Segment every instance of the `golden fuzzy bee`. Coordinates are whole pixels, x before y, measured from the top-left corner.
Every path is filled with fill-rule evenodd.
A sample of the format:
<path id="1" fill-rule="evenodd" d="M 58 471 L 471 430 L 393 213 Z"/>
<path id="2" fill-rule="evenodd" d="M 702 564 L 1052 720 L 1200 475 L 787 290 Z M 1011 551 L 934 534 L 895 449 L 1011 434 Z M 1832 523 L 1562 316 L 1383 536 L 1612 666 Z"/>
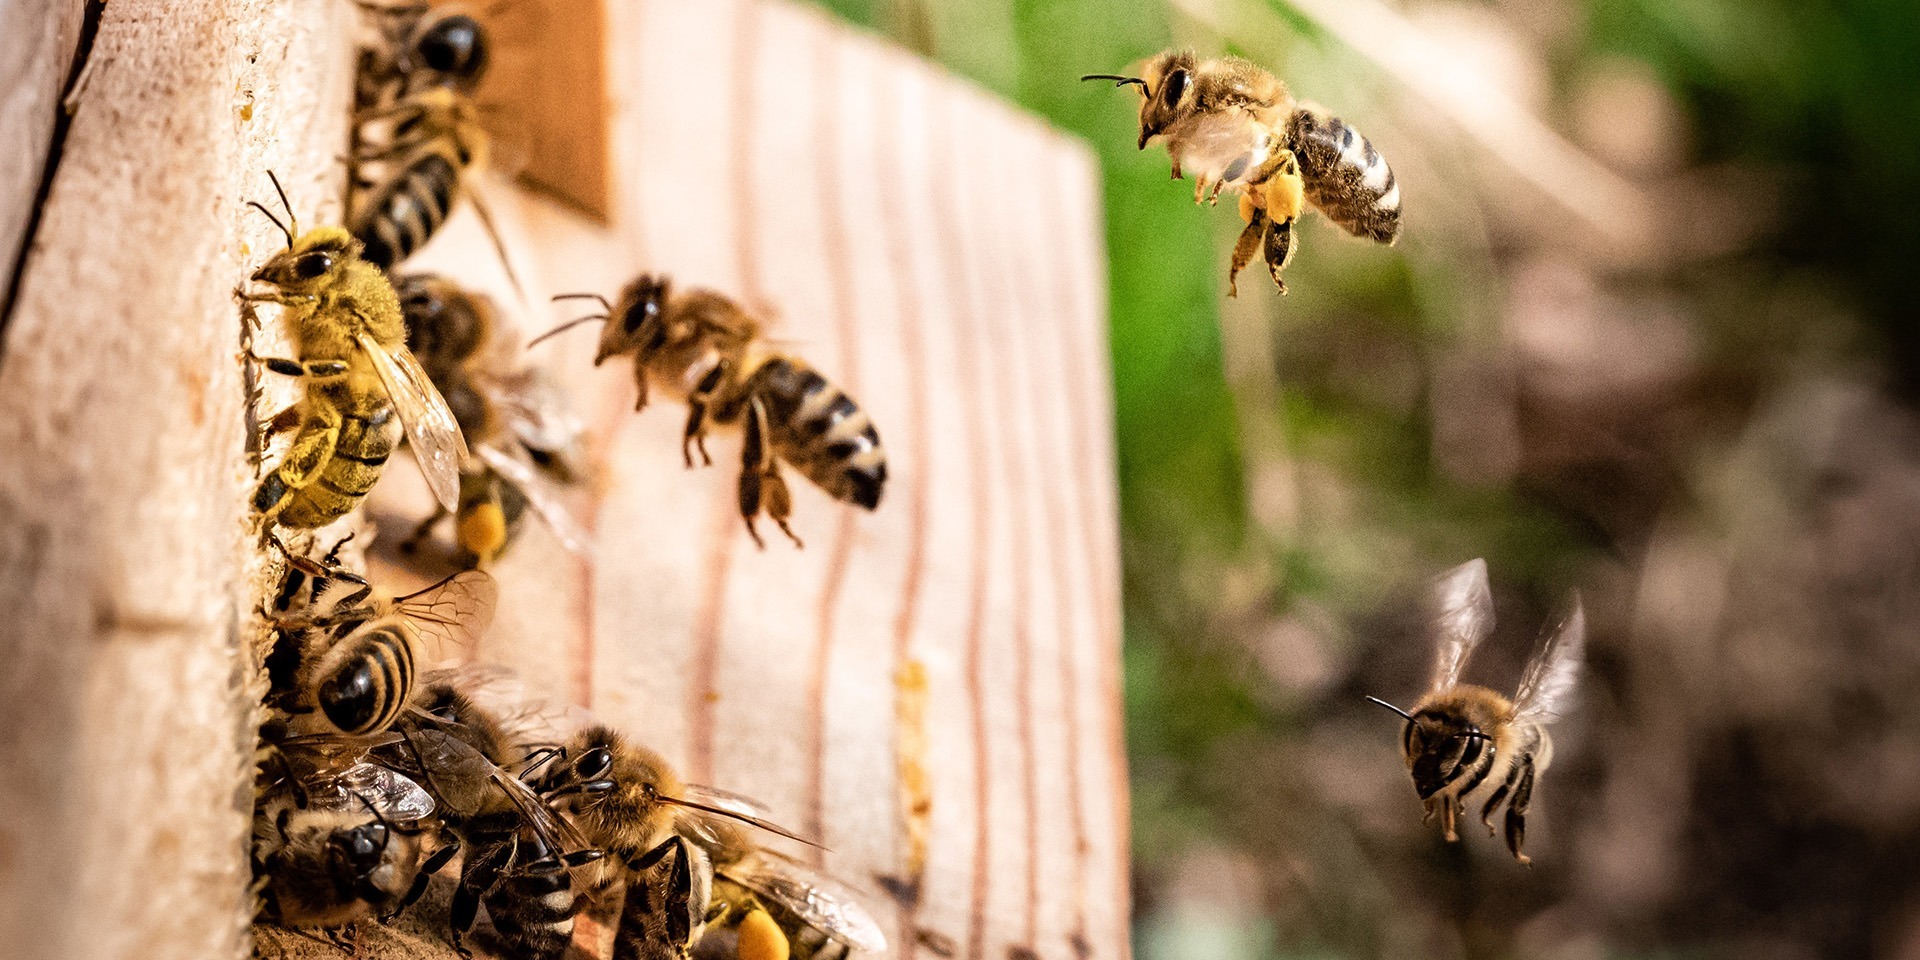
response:
<path id="1" fill-rule="evenodd" d="M 675 294 L 665 278 L 643 275 L 627 285 L 616 304 L 598 298 L 606 311 L 559 326 L 534 342 L 581 322 L 605 321 L 595 363 L 632 353 L 638 396 L 635 410 L 644 408 L 652 384 L 686 400 L 690 412 L 683 438 L 683 458 L 692 467 L 695 447 L 708 464 L 704 441 L 707 421 L 727 425 L 744 422 L 743 464 L 738 487 L 739 509 L 755 542 L 765 546 L 753 522 L 764 511 L 797 546 L 801 542 L 788 526 L 792 498 L 778 466 L 784 460 L 834 498 L 871 510 L 878 506 L 887 475 L 885 455 L 872 421 L 853 399 L 800 359 L 771 350 L 763 341 L 760 321 L 728 297 L 701 288 Z"/>
<path id="2" fill-rule="evenodd" d="M 498 587 L 489 575 L 475 570 L 455 574 L 417 593 L 389 600 L 375 599 L 367 580 L 336 565 L 339 543 L 321 562 L 288 554 L 289 571 L 275 602 L 275 622 L 280 634 L 267 663 L 270 681 L 269 703 L 287 716 L 287 729 L 296 736 L 326 734 L 366 738 L 391 728 L 414 696 L 418 647 L 430 639 L 437 648 L 467 644 L 484 632 L 492 618 Z"/>
<path id="3" fill-rule="evenodd" d="M 585 554 L 589 537 L 563 505 L 557 486 L 575 482 L 581 475 L 585 429 L 570 412 L 559 389 L 536 370 L 518 365 L 517 352 L 507 348 L 491 300 L 442 277 L 422 274 L 395 279 L 407 323 L 409 347 L 453 411 L 476 459 L 462 474 L 459 507 L 452 513 L 456 543 L 477 566 L 489 563 L 512 541 L 529 510 L 541 517 L 570 551 Z M 416 548 L 449 513 L 439 507 L 400 545 L 404 551 Z"/>
<path id="4" fill-rule="evenodd" d="M 1190 51 L 1166 51 L 1148 61 L 1138 77 L 1098 74 L 1082 78 L 1138 86 L 1143 96 L 1139 119 L 1139 149 L 1159 140 L 1167 146 L 1174 178 L 1196 177 L 1195 202 L 1215 202 L 1223 189 L 1240 194 L 1240 213 L 1247 224 L 1236 243 L 1229 272 L 1231 296 L 1237 273 L 1259 253 L 1280 291 L 1287 292 L 1280 273 L 1293 254 L 1293 227 L 1309 203 L 1348 233 L 1391 245 L 1398 236 L 1401 196 L 1392 170 L 1371 143 L 1348 123 L 1312 105 L 1297 102 L 1278 79 L 1251 62 L 1232 57 L 1198 61 Z"/>
<path id="5" fill-rule="evenodd" d="M 745 843 L 742 831 L 723 824 L 703 837 L 713 869 L 711 899 L 695 955 L 718 960 L 842 960 L 855 952 L 884 953 L 888 943 L 880 927 L 855 894 L 838 881 L 789 857 Z"/>
<path id="6" fill-rule="evenodd" d="M 684 783 L 660 756 L 604 725 L 590 725 L 567 739 L 555 752 L 555 760 L 532 782 L 543 798 L 561 808 L 591 843 L 608 854 L 586 871 L 588 887 L 596 896 L 623 882 L 627 889 L 614 947 L 614 960 L 665 960 L 684 957 L 709 920 L 715 881 L 714 849 L 748 850 L 734 835 L 736 822 L 792 839 L 801 839 L 768 820 L 757 802 L 713 788 Z M 765 923 L 754 923 L 754 929 L 772 949 Z M 757 955 L 746 960 L 778 960 Z"/>
<path id="7" fill-rule="evenodd" d="M 434 678 L 420 689 L 395 741 L 376 747 L 373 756 L 381 763 L 419 782 L 436 801 L 438 819 L 453 840 L 428 860 L 422 871 L 433 873 L 459 852 L 464 854 L 450 915 L 451 937 L 456 950 L 466 954 L 462 941 L 483 904 L 509 955 L 526 960 L 558 960 L 571 944 L 577 902 L 571 872 L 600 860 L 603 855 L 522 779 L 527 758 L 505 735 L 498 720 L 444 680 Z M 600 785 L 587 782 L 581 789 L 594 790 Z"/>
<path id="8" fill-rule="evenodd" d="M 378 479 L 403 428 L 435 498 L 451 509 L 457 502 L 460 466 L 468 455 L 456 419 L 405 345 L 405 327 L 397 297 L 383 272 L 361 258 L 361 244 L 342 228 L 319 227 L 302 234 L 276 178 L 273 182 L 289 218 L 284 224 L 261 204 L 249 202 L 284 231 L 288 245 L 251 276 L 255 283 L 271 286 L 271 292 L 238 294 L 248 308 L 263 301 L 280 305 L 296 358 L 259 358 L 270 371 L 304 380 L 304 396 L 270 421 L 267 432 L 295 431 L 282 460 L 256 489 L 251 504 L 264 518 L 290 528 L 316 528 L 338 520 L 361 502 Z"/>
<path id="9" fill-rule="evenodd" d="M 1479 818 L 1492 835 L 1491 816 L 1506 802 L 1505 843 L 1517 861 L 1530 862 L 1523 851 L 1526 817 L 1537 780 L 1550 765 L 1554 750 L 1545 726 L 1562 710 L 1577 681 L 1583 657 L 1585 624 L 1577 596 L 1565 617 L 1555 624 L 1525 671 L 1512 701 L 1489 688 L 1459 682 L 1468 658 L 1493 627 L 1493 610 L 1485 563 L 1477 558 L 1441 576 L 1433 592 L 1438 646 L 1429 690 L 1410 713 L 1377 698 L 1367 698 L 1405 718 L 1402 751 L 1428 818 L 1438 812 L 1447 840 L 1457 840 L 1456 823 L 1470 798 L 1485 797 Z"/>
<path id="10" fill-rule="evenodd" d="M 471 171 L 483 165 L 490 144 L 473 94 L 490 60 L 487 34 L 480 22 L 467 14 L 412 5 L 395 7 L 362 4 L 382 17 L 380 43 L 363 49 L 356 78 L 356 107 L 348 219 L 351 232 L 365 245 L 365 259 L 387 270 L 425 246 L 462 197 L 471 194 Z M 474 204 L 491 235 L 494 226 L 483 204 Z"/>
<path id="11" fill-rule="evenodd" d="M 315 764 L 313 751 L 289 748 L 275 755 L 282 774 L 259 785 L 253 829 L 252 858 L 255 874 L 263 879 L 261 911 L 267 919 L 291 927 L 337 928 L 371 915 L 386 919 L 402 911 L 425 891 L 428 873 L 422 870 L 422 836 L 431 829 L 432 799 L 416 782 L 372 763 Z"/>

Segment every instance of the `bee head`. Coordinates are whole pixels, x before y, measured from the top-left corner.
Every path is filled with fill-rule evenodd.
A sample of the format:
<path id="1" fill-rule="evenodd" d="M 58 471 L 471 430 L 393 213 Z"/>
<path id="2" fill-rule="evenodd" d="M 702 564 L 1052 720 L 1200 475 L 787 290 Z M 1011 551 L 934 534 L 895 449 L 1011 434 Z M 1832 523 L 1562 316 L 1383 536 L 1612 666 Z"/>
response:
<path id="1" fill-rule="evenodd" d="M 1484 754 L 1490 754 L 1493 749 L 1492 739 L 1471 719 L 1456 710 L 1424 708 L 1411 713 L 1378 698 L 1366 697 L 1370 701 L 1394 712 L 1405 719 L 1402 737 L 1403 753 L 1411 771 L 1419 797 L 1424 801 L 1459 777 L 1472 770 Z"/>
<path id="2" fill-rule="evenodd" d="M 1195 96 L 1193 77 L 1196 61 L 1192 51 L 1167 51 L 1147 62 L 1140 79 L 1145 98 L 1141 108 L 1138 147 L 1143 150 L 1153 138 L 1161 134 L 1178 119 L 1191 109 Z"/>
<path id="3" fill-rule="evenodd" d="M 329 840 L 329 857 L 340 869 L 340 874 L 361 881 L 368 879 L 381 864 L 391 838 L 391 831 L 387 824 L 377 820 L 351 828 L 336 830 Z"/>
<path id="4" fill-rule="evenodd" d="M 489 49 L 485 30 L 477 20 L 465 14 L 451 14 L 435 18 L 423 24 L 414 41 L 411 53 L 418 67 L 443 75 L 457 86 L 470 88 L 478 83 L 489 62 Z"/>
<path id="5" fill-rule="evenodd" d="M 670 282 L 666 277 L 643 274 L 628 285 L 610 314 L 610 319 L 603 331 L 595 361 L 596 365 L 610 357 L 636 349 L 644 358 L 665 344 L 668 332 L 665 322 L 666 307 L 671 294 Z"/>
<path id="6" fill-rule="evenodd" d="M 320 227 L 299 235 L 291 240 L 288 248 L 272 258 L 251 276 L 254 281 L 268 283 L 290 292 L 300 292 L 318 289 L 334 281 L 345 266 L 358 258 L 361 245 L 348 231 L 339 227 Z"/>

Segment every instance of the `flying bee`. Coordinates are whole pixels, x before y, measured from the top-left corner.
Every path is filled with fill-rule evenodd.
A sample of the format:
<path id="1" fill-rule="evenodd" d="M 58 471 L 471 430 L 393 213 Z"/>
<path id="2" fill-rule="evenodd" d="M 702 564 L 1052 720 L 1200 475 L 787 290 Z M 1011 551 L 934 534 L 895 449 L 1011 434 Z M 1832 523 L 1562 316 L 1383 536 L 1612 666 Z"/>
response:
<path id="1" fill-rule="evenodd" d="M 437 650 L 470 643 L 490 625 L 498 590 L 494 579 L 482 571 L 466 571 L 452 575 L 419 592 L 390 600 L 374 599 L 371 585 L 362 577 L 337 566 L 338 544 L 321 562 L 287 553 L 290 572 L 275 602 L 274 618 L 281 632 L 267 663 L 271 685 L 270 702 L 288 716 L 287 730 L 296 736 L 320 733 L 366 738 L 391 728 L 407 708 L 415 688 L 417 651 L 430 639 Z M 294 601 L 301 591 L 308 595 L 302 604 Z"/>
<path id="2" fill-rule="evenodd" d="M 595 847 L 605 850 L 608 856 L 584 873 L 595 896 L 624 881 L 627 889 L 614 948 L 614 960 L 665 960 L 684 957 L 709 917 L 715 868 L 711 850 L 746 850 L 731 832 L 745 825 L 805 843 L 801 838 L 771 822 L 757 802 L 721 790 L 682 782 L 662 757 L 603 725 L 590 725 L 565 740 L 532 786 L 567 815 Z"/>
<path id="3" fill-rule="evenodd" d="M 336 928 L 370 915 L 385 919 L 396 915 L 425 891 L 429 872 L 422 861 L 422 835 L 430 830 L 434 801 L 419 785 L 395 771 L 363 761 L 341 769 L 307 769 L 264 784 L 257 798 L 252 843 L 254 873 L 263 878 L 262 909 L 266 918 L 289 927 Z"/>
<path id="4" fill-rule="evenodd" d="M 666 278 L 643 275 L 626 286 L 617 304 L 597 298 L 606 311 L 555 328 L 532 343 L 584 321 L 605 321 L 594 364 L 632 353 L 637 391 L 636 411 L 647 405 L 650 383 L 686 400 L 690 411 L 683 437 L 683 459 L 691 468 L 696 447 L 704 463 L 711 464 L 704 443 L 708 420 L 725 425 L 744 423 L 745 438 L 738 487 L 738 507 L 755 542 L 765 547 L 754 521 L 764 511 L 798 547 L 802 543 L 790 528 L 791 494 L 778 468 L 783 459 L 833 498 L 871 510 L 877 508 L 887 475 L 885 455 L 872 421 L 853 399 L 800 359 L 773 350 L 763 341 L 760 321 L 731 299 L 704 288 L 674 294 Z"/>
<path id="5" fill-rule="evenodd" d="M 1438 646 L 1429 690 L 1410 713 L 1377 698 L 1367 698 L 1406 718 L 1401 747 L 1428 820 L 1438 811 L 1447 841 L 1457 840 L 1456 823 L 1470 797 L 1485 796 L 1479 819 L 1492 835 L 1491 816 L 1504 801 L 1507 805 L 1504 826 L 1506 844 L 1517 861 L 1530 862 L 1523 852 L 1525 821 L 1536 782 L 1552 760 L 1552 743 L 1545 726 L 1558 715 L 1576 684 L 1584 650 L 1584 615 L 1576 596 L 1567 614 L 1549 629 L 1541 649 L 1528 664 L 1512 701 L 1488 688 L 1459 682 L 1470 654 L 1493 628 L 1493 610 L 1485 563 L 1477 558 L 1439 577 L 1433 593 Z"/>
<path id="6" fill-rule="evenodd" d="M 1391 245 L 1398 236 L 1400 195 L 1391 168 L 1367 139 L 1347 123 L 1310 104 L 1298 103 L 1276 77 L 1249 61 L 1232 57 L 1199 61 L 1188 51 L 1166 51 L 1147 61 L 1139 77 L 1099 74 L 1082 77 L 1141 88 L 1138 148 L 1163 141 L 1170 155 L 1174 179 L 1196 176 L 1195 202 L 1215 202 L 1223 189 L 1240 195 L 1239 210 L 1246 224 L 1234 248 L 1229 271 L 1230 295 L 1237 294 L 1236 275 L 1257 254 L 1262 256 L 1281 294 L 1287 291 L 1280 274 L 1293 255 L 1293 227 L 1309 203 L 1348 233 Z"/>
<path id="7" fill-rule="evenodd" d="M 536 369 L 519 366 L 505 345 L 492 301 L 441 277 L 421 274 L 398 278 L 395 283 L 407 322 L 409 346 L 452 409 L 476 458 L 462 474 L 460 502 L 453 514 L 456 543 L 478 565 L 486 565 L 512 541 L 529 509 L 541 517 L 570 551 L 585 554 L 589 538 L 562 504 L 557 485 L 575 482 L 581 475 L 585 429 L 567 408 L 563 392 Z M 415 549 L 449 513 L 438 507 L 401 545 L 403 550 Z"/>
<path id="8" fill-rule="evenodd" d="M 457 504 L 460 467 L 468 455 L 455 417 L 405 345 L 405 327 L 397 297 L 383 272 L 361 258 L 361 243 L 340 227 L 319 227 L 301 234 L 277 177 L 272 180 L 289 218 L 285 224 L 257 202 L 249 202 L 284 231 L 288 245 L 251 276 L 253 281 L 272 287 L 271 293 L 238 293 L 244 303 L 278 303 L 298 359 L 258 358 L 269 371 L 304 379 L 304 395 L 268 423 L 268 433 L 296 430 L 281 462 L 257 487 L 251 504 L 264 518 L 289 528 L 316 528 L 335 521 L 356 507 L 376 482 L 403 428 L 434 497 L 450 509 Z"/>
<path id="9" fill-rule="evenodd" d="M 494 719 L 448 683 L 435 681 L 422 686 L 407 717 L 396 728 L 400 739 L 375 749 L 377 760 L 417 780 L 438 803 L 438 818 L 452 836 L 452 844 L 435 854 L 443 865 L 457 849 L 465 854 L 451 909 L 451 937 L 456 949 L 466 955 L 462 941 L 483 904 L 509 955 L 527 960 L 556 960 L 571 944 L 576 901 L 570 871 L 597 862 L 603 853 L 520 778 L 508 768 L 525 762 Z M 605 788 L 591 780 L 578 786 L 583 792 Z"/>

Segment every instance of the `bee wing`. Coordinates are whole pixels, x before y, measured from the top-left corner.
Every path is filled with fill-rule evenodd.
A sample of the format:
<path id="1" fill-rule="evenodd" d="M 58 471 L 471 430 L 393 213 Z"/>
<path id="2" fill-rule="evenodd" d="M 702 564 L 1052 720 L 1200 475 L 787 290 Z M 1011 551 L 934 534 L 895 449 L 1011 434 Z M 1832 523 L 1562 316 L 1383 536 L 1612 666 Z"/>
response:
<path id="1" fill-rule="evenodd" d="M 861 904 L 859 896 L 838 880 L 790 859 L 761 851 L 716 871 L 757 894 L 790 910 L 808 925 L 857 950 L 880 953 L 887 949 L 887 940 L 879 924 Z"/>
<path id="2" fill-rule="evenodd" d="M 1473 649 L 1491 632 L 1493 624 L 1493 606 L 1485 561 L 1477 558 L 1444 573 L 1434 581 L 1432 598 L 1437 647 L 1430 688 L 1434 693 L 1456 686 Z"/>
<path id="3" fill-rule="evenodd" d="M 397 600 L 394 609 L 419 639 L 432 638 L 435 656 L 444 656 L 449 645 L 466 646 L 483 634 L 492 621 L 498 590 L 496 581 L 483 571 L 464 571 L 448 577 L 425 589 Z"/>
<path id="4" fill-rule="evenodd" d="M 507 428 L 520 443 L 530 449 L 550 452 L 564 461 L 572 458 L 585 433 L 584 423 L 572 411 L 561 388 L 536 368 L 527 368 L 490 381 L 488 387 L 503 415 Z M 563 468 L 571 469 L 575 464 L 563 463 Z"/>
<path id="5" fill-rule="evenodd" d="M 404 346 L 390 352 L 369 334 L 361 333 L 357 338 L 360 346 L 369 356 L 405 429 L 407 438 L 429 487 L 440 504 L 450 512 L 457 510 L 459 503 L 459 473 L 469 454 L 456 418 L 423 368 Z"/>
<path id="6" fill-rule="evenodd" d="M 1525 670 L 1515 699 L 1517 715 L 1522 718 L 1544 723 L 1558 716 L 1577 681 L 1584 658 L 1585 624 L 1584 613 L 1579 598 L 1575 595 L 1568 610 L 1549 631 L 1540 650 Z"/>
<path id="7" fill-rule="evenodd" d="M 590 555 L 590 536 L 561 503 L 559 494 L 532 466 L 488 444 L 481 444 L 475 448 L 479 458 L 523 495 L 568 551 L 583 557 Z"/>
<path id="8" fill-rule="evenodd" d="M 686 784 L 677 797 L 661 797 L 663 802 L 698 811 L 705 814 L 741 822 L 782 837 L 812 846 L 820 845 L 800 836 L 769 819 L 770 811 L 761 803 L 745 796 L 720 789 L 696 784 Z M 701 834 L 704 839 L 711 841 L 717 840 L 718 835 L 713 829 L 700 822 L 702 818 L 696 817 L 684 820 L 687 828 Z"/>
<path id="9" fill-rule="evenodd" d="M 521 780 L 496 768 L 491 779 L 519 809 L 526 823 L 548 845 L 564 853 L 569 853 L 590 849 L 593 845 L 567 820 L 558 814 L 552 807 Z"/>
<path id="10" fill-rule="evenodd" d="M 340 773 L 334 780 L 335 789 L 342 791 L 347 802 L 364 802 L 385 819 L 406 822 L 419 821 L 431 815 L 435 806 L 432 797 L 415 781 L 393 770 L 377 764 L 361 762 Z"/>

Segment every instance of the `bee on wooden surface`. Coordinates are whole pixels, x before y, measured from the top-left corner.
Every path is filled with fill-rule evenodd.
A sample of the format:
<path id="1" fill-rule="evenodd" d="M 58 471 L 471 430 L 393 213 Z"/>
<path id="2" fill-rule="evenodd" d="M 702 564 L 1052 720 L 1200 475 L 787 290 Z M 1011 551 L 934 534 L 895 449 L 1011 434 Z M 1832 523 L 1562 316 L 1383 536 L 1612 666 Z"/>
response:
<path id="1" fill-rule="evenodd" d="M 491 299 L 435 275 L 410 275 L 395 281 L 407 322 L 409 346 L 452 409 L 476 458 L 462 474 L 460 502 L 453 514 L 456 543 L 475 566 L 488 564 L 512 541 L 529 509 L 541 517 L 570 551 L 585 554 L 589 538 L 562 503 L 558 485 L 576 482 L 582 469 L 584 428 L 568 408 L 563 392 L 536 369 L 519 366 L 516 351 L 507 348 Z M 416 549 L 450 513 L 438 507 L 400 546 L 405 551 Z"/>
<path id="2" fill-rule="evenodd" d="M 1583 657 L 1585 623 L 1577 596 L 1565 617 L 1555 624 L 1525 671 L 1512 701 L 1488 688 L 1459 682 L 1470 654 L 1493 628 L 1493 610 L 1485 563 L 1477 558 L 1443 575 L 1436 583 L 1434 598 L 1438 647 L 1429 690 L 1410 713 L 1375 697 L 1368 699 L 1406 718 L 1401 747 L 1428 819 L 1438 812 L 1447 840 L 1457 840 L 1456 823 L 1470 797 L 1485 796 L 1479 819 L 1492 835 L 1491 815 L 1504 802 L 1508 805 L 1504 823 L 1506 845 L 1518 861 L 1530 862 L 1523 852 L 1525 821 L 1537 779 L 1552 760 L 1552 743 L 1545 726 L 1562 710 L 1575 685 Z"/>
<path id="3" fill-rule="evenodd" d="M 289 572 L 275 603 L 275 622 L 281 634 L 267 662 L 271 688 L 269 703 L 287 715 L 287 729 L 295 735 L 322 733 L 364 738 L 389 729 L 402 716 L 413 696 L 420 648 L 430 642 L 435 652 L 469 644 L 491 624 L 498 588 L 492 577 L 480 571 L 460 572 L 416 593 L 393 599 L 374 599 L 371 585 L 362 577 L 337 566 L 338 544 L 321 562 L 287 553 Z M 294 600 L 301 592 L 307 595 L 303 603 Z"/>
<path id="4" fill-rule="evenodd" d="M 450 509 L 457 504 L 460 467 L 468 455 L 455 417 L 405 345 L 405 327 L 397 297 L 383 272 L 361 258 L 361 244 L 342 228 L 322 227 L 301 233 L 276 177 L 273 182 L 289 217 L 284 224 L 261 204 L 249 202 L 284 231 L 288 246 L 252 275 L 252 281 L 272 287 L 271 293 L 238 293 L 244 303 L 278 303 L 296 358 L 258 358 L 270 372 L 303 378 L 303 397 L 269 421 L 268 433 L 295 430 L 283 459 L 255 490 L 251 504 L 263 517 L 284 527 L 315 528 L 335 521 L 356 507 L 377 481 L 403 428 L 434 497 Z"/>
<path id="5" fill-rule="evenodd" d="M 396 728 L 400 739 L 375 749 L 376 760 L 418 781 L 436 801 L 439 819 L 453 838 L 441 863 L 456 849 L 465 854 L 451 909 L 451 940 L 459 952 L 483 904 L 507 952 L 518 959 L 551 960 L 564 955 L 571 942 L 576 904 L 571 871 L 597 862 L 603 854 L 511 769 L 526 761 L 492 717 L 447 683 L 431 682 L 422 687 L 407 717 Z M 588 791 L 602 788 L 590 781 L 579 788 Z"/>
<path id="6" fill-rule="evenodd" d="M 356 106 L 360 111 L 393 103 L 429 87 L 442 86 L 469 93 L 477 87 L 492 59 L 487 32 L 478 19 L 463 11 L 419 3 L 389 4 L 359 0 L 358 5 L 374 19 L 378 40 L 361 47 L 356 75 Z"/>
<path id="7" fill-rule="evenodd" d="M 757 802 L 717 789 L 682 782 L 662 757 L 608 727 L 596 723 L 567 738 L 543 773 L 531 781 L 540 794 L 561 809 L 591 842 L 608 855 L 584 873 L 595 896 L 623 882 L 628 889 L 615 939 L 615 960 L 662 960 L 685 957 L 708 919 L 714 873 L 712 849 L 744 849 L 737 840 L 724 840 L 738 823 L 806 843 L 769 820 Z"/>
<path id="8" fill-rule="evenodd" d="M 1166 144 L 1175 179 L 1196 176 L 1195 202 L 1215 202 L 1223 189 L 1240 195 L 1239 210 L 1246 225 L 1236 243 L 1230 265 L 1230 295 L 1237 294 L 1236 275 L 1256 255 L 1262 256 L 1279 291 L 1287 292 L 1280 275 L 1293 253 L 1293 226 L 1309 204 L 1349 233 L 1390 245 L 1398 236 L 1401 197 L 1392 170 L 1370 142 L 1349 124 L 1312 105 L 1297 102 L 1278 79 L 1251 62 L 1232 57 L 1198 61 L 1190 51 L 1166 51 L 1148 61 L 1138 77 L 1098 74 L 1082 78 L 1139 86 L 1142 96 L 1138 145 L 1141 150 L 1157 140 Z"/>
<path id="9" fill-rule="evenodd" d="M 269 920 L 290 927 L 337 928 L 371 915 L 384 920 L 396 915 L 424 892 L 431 869 L 422 860 L 422 836 L 431 830 L 432 798 L 413 780 L 375 764 L 360 762 L 341 768 L 307 768 L 264 784 L 256 803 L 251 854 L 255 874 L 263 879 L 261 912 Z"/>
<path id="10" fill-rule="evenodd" d="M 764 546 L 754 520 L 764 511 L 797 546 L 802 544 L 788 525 L 792 497 L 778 466 L 784 461 L 836 499 L 871 510 L 878 506 L 887 475 L 885 455 L 871 419 L 852 398 L 800 359 L 773 350 L 763 341 L 760 321 L 728 297 L 702 288 L 674 294 L 666 278 L 644 275 L 627 285 L 616 304 L 597 298 L 606 311 L 554 328 L 533 343 L 582 321 L 605 321 L 595 363 L 631 353 L 638 392 L 636 411 L 646 405 L 651 384 L 687 401 L 689 416 L 683 436 L 683 458 L 690 468 L 697 447 L 704 463 L 711 463 L 703 444 L 708 421 L 725 425 L 744 423 L 743 463 L 738 484 L 738 506 L 754 541 Z"/>
<path id="11" fill-rule="evenodd" d="M 854 952 L 884 952 L 888 943 L 882 929 L 849 888 L 824 873 L 778 853 L 740 843 L 741 831 L 729 828 L 718 832 L 715 848 L 709 852 L 713 874 L 710 904 L 694 955 L 709 960 L 842 960 Z"/>

